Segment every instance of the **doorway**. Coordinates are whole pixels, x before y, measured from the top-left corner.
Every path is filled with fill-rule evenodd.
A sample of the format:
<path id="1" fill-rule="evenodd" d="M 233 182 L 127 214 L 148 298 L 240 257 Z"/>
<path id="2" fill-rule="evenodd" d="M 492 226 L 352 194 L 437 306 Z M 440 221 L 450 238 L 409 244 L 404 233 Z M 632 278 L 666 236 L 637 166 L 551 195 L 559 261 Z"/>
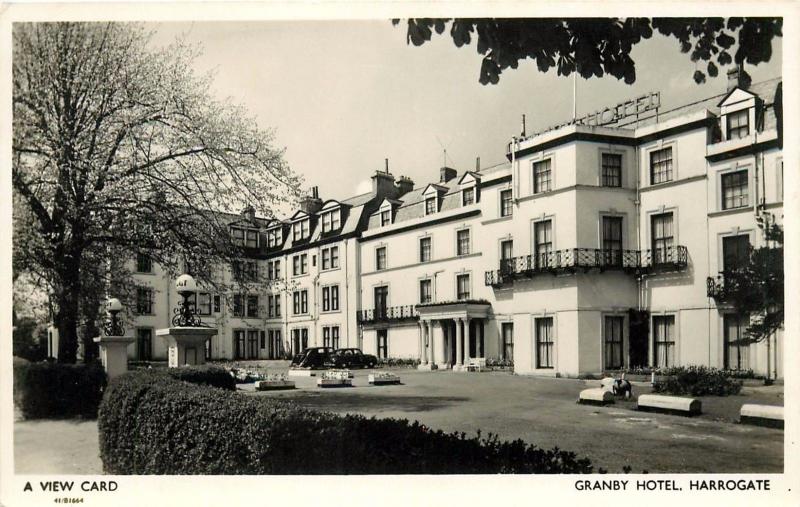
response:
<path id="1" fill-rule="evenodd" d="M 629 312 L 629 367 L 633 368 L 638 367 L 646 367 L 648 364 L 648 348 L 649 326 L 649 311 L 632 309 Z"/>

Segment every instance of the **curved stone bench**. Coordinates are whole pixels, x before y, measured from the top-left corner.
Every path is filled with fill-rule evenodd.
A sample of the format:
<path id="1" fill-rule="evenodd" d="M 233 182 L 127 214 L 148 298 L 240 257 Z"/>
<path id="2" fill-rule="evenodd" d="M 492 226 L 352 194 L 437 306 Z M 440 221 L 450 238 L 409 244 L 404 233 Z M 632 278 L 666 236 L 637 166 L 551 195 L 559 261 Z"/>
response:
<path id="1" fill-rule="evenodd" d="M 744 404 L 740 410 L 740 424 L 748 424 L 784 429 L 784 406 L 777 406 L 753 404 Z"/>
<path id="2" fill-rule="evenodd" d="M 614 396 L 612 392 L 601 388 L 591 388 L 580 391 L 578 402 L 581 404 L 596 405 L 602 405 L 614 403 Z"/>
<path id="3" fill-rule="evenodd" d="M 648 394 L 643 394 L 638 397 L 638 410 L 689 416 L 697 415 L 701 413 L 701 401 L 693 398 L 673 396 Z"/>

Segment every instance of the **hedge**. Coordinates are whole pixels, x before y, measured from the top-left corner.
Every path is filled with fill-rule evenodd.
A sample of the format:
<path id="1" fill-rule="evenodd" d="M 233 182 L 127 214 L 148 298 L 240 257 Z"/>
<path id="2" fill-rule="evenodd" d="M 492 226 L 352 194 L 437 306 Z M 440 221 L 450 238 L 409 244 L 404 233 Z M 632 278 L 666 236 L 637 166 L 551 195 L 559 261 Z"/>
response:
<path id="1" fill-rule="evenodd" d="M 224 367 L 207 365 L 208 366 L 186 366 L 178 368 L 173 368 L 149 370 L 158 373 L 165 373 L 174 379 L 200 385 L 204 385 L 229 390 L 236 390 L 236 380 Z"/>
<path id="2" fill-rule="evenodd" d="M 544 450 L 520 441 L 499 441 L 496 437 L 468 438 L 463 434 L 433 431 L 418 423 L 404 420 L 367 418 L 356 415 L 343 416 L 301 408 L 291 403 L 178 382 L 168 376 L 133 372 L 112 380 L 103 398 L 98 419 L 100 451 L 105 473 L 114 474 L 391 474 L 488 473 L 591 473 L 592 467 L 590 460 L 560 449 Z"/>
<path id="3" fill-rule="evenodd" d="M 14 361 L 14 399 L 24 418 L 29 419 L 43 418 L 96 417 L 106 383 L 106 374 L 100 364 L 79 365 L 63 364 L 52 362 L 26 363 Z"/>
<path id="4" fill-rule="evenodd" d="M 742 382 L 733 378 L 724 370 L 703 366 L 689 366 L 687 367 L 674 367 L 663 371 L 667 378 L 654 384 L 653 391 L 657 393 L 663 393 L 675 395 L 682 395 L 701 396 L 708 395 L 725 396 L 740 393 Z"/>

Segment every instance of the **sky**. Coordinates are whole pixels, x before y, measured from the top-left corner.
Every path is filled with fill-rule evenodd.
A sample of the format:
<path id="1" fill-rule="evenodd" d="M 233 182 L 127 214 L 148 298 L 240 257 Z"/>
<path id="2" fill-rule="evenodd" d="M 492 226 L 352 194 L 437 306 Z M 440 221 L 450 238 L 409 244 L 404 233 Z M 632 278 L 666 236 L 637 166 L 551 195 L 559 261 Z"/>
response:
<path id="1" fill-rule="evenodd" d="M 214 70 L 213 93 L 245 106 L 263 128 L 275 128 L 275 147 L 286 148 L 285 157 L 292 170 L 304 178 L 306 188 L 317 185 L 322 199 L 342 199 L 371 190 L 370 176 L 388 160 L 390 173 L 412 177 L 418 187 L 438 179 L 438 170 L 445 162 L 460 172 L 475 168 L 477 156 L 484 167 L 504 162 L 505 144 L 520 131 L 521 115 L 526 113 L 528 133 L 572 119 L 573 78 L 538 72 L 532 59 L 521 63 L 518 69 L 504 70 L 497 85 L 481 85 L 478 81 L 481 58 L 474 44 L 457 49 L 447 33 L 419 47 L 406 44 L 405 25 L 393 26 L 390 21 L 301 21 L 153 23 L 153 45 L 165 45 L 181 34 L 191 43 L 199 43 L 204 50 L 195 63 L 198 74 Z M 699 86 L 691 79 L 696 65 L 680 52 L 677 41 L 656 35 L 634 47 L 632 57 L 636 63 L 637 81 L 631 86 L 612 77 L 577 79 L 577 116 L 653 91 L 660 91 L 663 109 L 725 92 L 727 82 L 725 72 Z M 781 39 L 774 42 L 771 62 L 747 69 L 755 83 L 781 75 Z"/>

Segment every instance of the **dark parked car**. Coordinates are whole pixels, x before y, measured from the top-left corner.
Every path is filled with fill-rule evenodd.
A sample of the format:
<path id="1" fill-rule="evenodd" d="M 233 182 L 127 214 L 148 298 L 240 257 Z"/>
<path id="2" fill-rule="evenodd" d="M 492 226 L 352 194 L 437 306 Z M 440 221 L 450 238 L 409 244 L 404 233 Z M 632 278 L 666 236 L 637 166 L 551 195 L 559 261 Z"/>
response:
<path id="1" fill-rule="evenodd" d="M 378 361 L 376 356 L 368 354 L 364 354 L 359 348 L 344 348 L 342 349 L 338 349 L 330 355 L 329 360 L 330 365 L 337 368 L 349 368 L 353 367 L 372 368 L 376 365 Z"/>
<path id="2" fill-rule="evenodd" d="M 303 351 L 295 355 L 291 363 L 290 367 L 297 368 L 323 368 L 329 361 L 330 356 L 335 350 L 331 347 L 313 347 L 304 349 Z"/>

